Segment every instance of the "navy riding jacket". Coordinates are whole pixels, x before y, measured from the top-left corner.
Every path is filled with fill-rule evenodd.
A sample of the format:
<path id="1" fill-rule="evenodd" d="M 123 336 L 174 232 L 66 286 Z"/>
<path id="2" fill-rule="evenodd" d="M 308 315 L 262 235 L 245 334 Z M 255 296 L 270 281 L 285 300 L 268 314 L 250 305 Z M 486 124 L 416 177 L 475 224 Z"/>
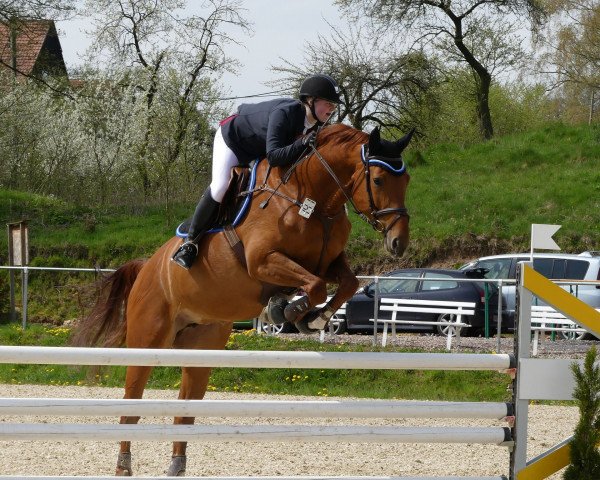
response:
<path id="1" fill-rule="evenodd" d="M 305 121 L 306 113 L 304 105 L 298 100 L 283 98 L 252 104 L 243 104 L 239 106 L 237 114 L 224 121 L 221 126 L 221 130 L 225 143 L 236 155 L 241 165 L 246 165 L 254 159 L 267 157 L 270 165 L 275 166 L 284 166 L 292 163 L 300 157 L 306 148 L 297 137 L 302 134 L 305 128 Z"/>

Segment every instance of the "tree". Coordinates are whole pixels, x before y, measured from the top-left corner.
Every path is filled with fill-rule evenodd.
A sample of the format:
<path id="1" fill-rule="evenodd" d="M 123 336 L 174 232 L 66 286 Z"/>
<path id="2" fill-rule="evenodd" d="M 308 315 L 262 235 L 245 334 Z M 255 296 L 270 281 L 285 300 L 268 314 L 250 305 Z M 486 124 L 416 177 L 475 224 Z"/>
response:
<path id="1" fill-rule="evenodd" d="M 596 92 L 600 89 L 600 3 L 596 0 L 556 0 L 552 5 L 555 16 L 555 21 L 545 37 L 539 40 L 545 44 L 546 49 L 545 54 L 541 56 L 541 60 L 544 65 L 542 69 L 546 74 L 550 74 L 553 81 L 550 88 L 561 88 L 565 101 L 572 99 L 578 104 L 589 105 L 588 122 L 593 121 L 596 103 L 600 100 Z M 544 41 L 547 37 L 551 41 Z"/>
<path id="2" fill-rule="evenodd" d="M 408 129 L 417 124 L 418 119 L 414 114 L 414 106 L 420 101 L 431 84 L 435 82 L 436 74 L 436 67 L 422 51 L 407 51 L 402 54 L 389 53 L 398 50 L 390 45 L 390 41 L 375 32 L 365 31 L 365 27 L 357 27 L 349 26 L 347 34 L 333 27 L 331 37 L 318 36 L 317 41 L 306 44 L 304 62 L 300 66 L 283 59 L 283 65 L 273 67 L 273 71 L 280 73 L 282 78 L 272 83 L 277 86 L 290 88 L 290 93 L 295 94 L 304 78 L 313 73 L 326 73 L 332 76 L 339 84 L 342 102 L 338 116 L 338 121 L 346 121 L 358 129 L 363 129 L 367 123 L 376 124 L 382 127 Z"/>
<path id="3" fill-rule="evenodd" d="M 361 16 L 365 14 L 381 29 L 396 29 L 399 34 L 409 32 L 442 53 L 451 54 L 449 60 L 465 62 L 473 73 L 475 81 L 476 110 L 481 135 L 487 139 L 493 137 L 493 125 L 489 105 L 489 94 L 494 72 L 499 66 L 508 66 L 515 63 L 522 53 L 516 38 L 506 37 L 508 25 L 508 34 L 513 35 L 516 23 L 507 22 L 510 14 L 519 17 L 525 15 L 534 27 L 540 25 L 545 12 L 540 0 L 460 0 L 452 2 L 448 0 L 335 0 L 347 13 L 360 12 Z"/>
<path id="4" fill-rule="evenodd" d="M 224 54 L 224 45 L 235 41 L 229 32 L 235 27 L 243 31 L 248 30 L 248 26 L 242 17 L 238 0 L 210 0 L 204 3 L 204 16 L 186 14 L 186 2 L 179 0 L 141 0 L 134 2 L 123 0 L 86 0 L 87 10 L 94 20 L 94 47 L 90 52 L 90 58 L 95 62 L 104 60 L 116 80 L 119 76 L 122 83 L 133 85 L 138 94 L 134 100 L 144 105 L 143 132 L 139 140 L 134 162 L 146 197 L 154 196 L 156 188 L 150 170 L 156 159 L 157 152 L 151 149 L 152 139 L 159 121 L 159 103 L 169 101 L 176 111 L 168 127 L 168 151 L 160 160 L 165 165 L 173 165 L 180 157 L 183 143 L 190 131 L 191 123 L 197 118 L 196 111 L 198 103 L 206 92 L 207 81 L 223 70 L 235 68 L 235 62 Z M 204 105 L 208 105 L 215 95 L 205 95 Z M 212 105 L 207 111 L 214 113 Z"/>
<path id="5" fill-rule="evenodd" d="M 43 19 L 63 17 L 74 13 L 74 0 L 0 0 L 0 21 L 7 22 L 15 18 Z"/>

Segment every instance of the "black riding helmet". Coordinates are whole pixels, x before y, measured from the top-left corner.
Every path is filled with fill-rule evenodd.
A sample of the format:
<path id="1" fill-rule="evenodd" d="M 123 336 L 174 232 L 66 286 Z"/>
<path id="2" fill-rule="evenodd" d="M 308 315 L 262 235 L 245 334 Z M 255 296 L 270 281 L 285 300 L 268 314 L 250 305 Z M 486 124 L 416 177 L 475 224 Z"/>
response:
<path id="1" fill-rule="evenodd" d="M 327 75 L 321 74 L 315 74 L 317 75 L 312 75 L 306 78 L 301 85 L 299 94 L 300 100 L 304 100 L 307 97 L 315 97 L 324 99 L 331 102 L 339 104 L 342 103 L 339 95 L 338 86 L 334 79 Z"/>

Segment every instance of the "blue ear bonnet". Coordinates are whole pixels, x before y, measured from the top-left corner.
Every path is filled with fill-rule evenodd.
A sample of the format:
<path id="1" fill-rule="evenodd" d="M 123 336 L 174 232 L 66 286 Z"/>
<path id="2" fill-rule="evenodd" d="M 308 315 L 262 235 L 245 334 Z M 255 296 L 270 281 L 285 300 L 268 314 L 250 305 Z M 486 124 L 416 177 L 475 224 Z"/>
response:
<path id="1" fill-rule="evenodd" d="M 392 158 L 380 156 L 369 156 L 368 148 L 368 144 L 363 144 L 361 148 L 361 158 L 363 163 L 366 167 L 375 166 L 382 168 L 389 172 L 393 175 L 400 176 L 406 173 L 406 166 L 402 158 L 403 157 Z"/>

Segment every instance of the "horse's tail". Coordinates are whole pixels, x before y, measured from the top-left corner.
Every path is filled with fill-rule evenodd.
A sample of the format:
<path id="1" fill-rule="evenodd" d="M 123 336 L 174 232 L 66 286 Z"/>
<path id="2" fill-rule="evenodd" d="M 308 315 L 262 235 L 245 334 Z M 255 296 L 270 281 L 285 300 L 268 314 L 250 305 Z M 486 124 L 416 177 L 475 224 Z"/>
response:
<path id="1" fill-rule="evenodd" d="M 71 342 L 75 346 L 95 346 L 112 347 L 121 346 L 125 343 L 126 329 L 126 310 L 128 298 L 134 283 L 146 260 L 137 259 L 128 262 L 121 266 L 116 271 L 100 281 L 97 286 L 97 300 L 90 314 L 81 320 L 77 326 Z"/>

